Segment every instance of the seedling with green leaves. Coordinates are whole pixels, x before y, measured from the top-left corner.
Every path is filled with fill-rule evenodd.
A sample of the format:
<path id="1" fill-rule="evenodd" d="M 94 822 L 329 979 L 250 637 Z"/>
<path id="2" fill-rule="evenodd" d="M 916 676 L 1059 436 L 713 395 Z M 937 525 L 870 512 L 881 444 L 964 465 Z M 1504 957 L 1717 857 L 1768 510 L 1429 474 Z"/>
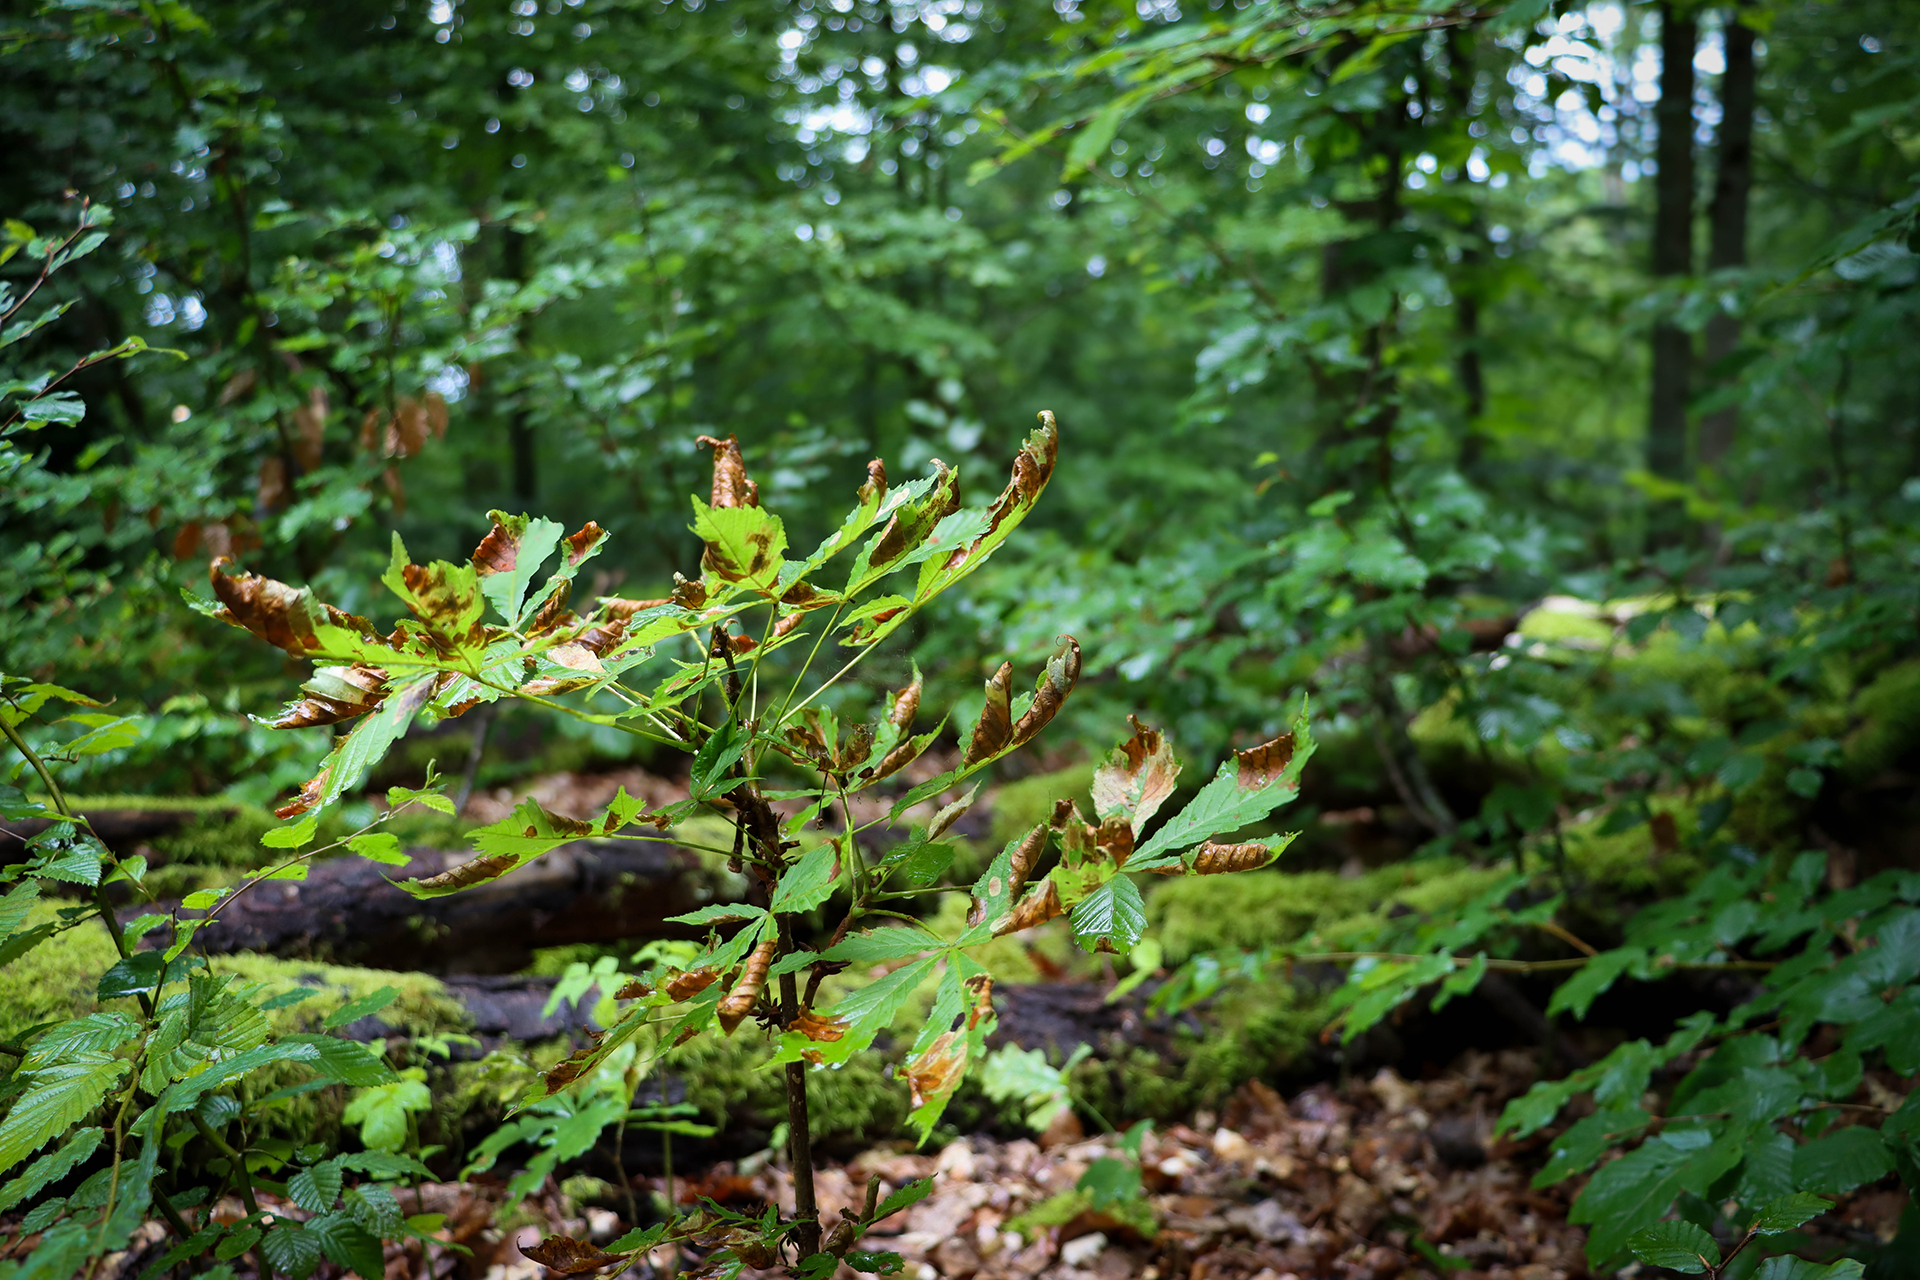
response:
<path id="1" fill-rule="evenodd" d="M 736 439 L 714 440 L 711 492 L 692 501 L 692 529 L 703 539 L 702 575 L 653 600 L 603 598 L 580 614 L 569 608 L 578 572 L 606 543 L 593 522 L 568 537 L 554 521 L 500 514 L 467 563 L 413 564 L 396 536 L 386 583 L 411 614 L 387 632 L 290 586 L 215 562 L 208 612 L 318 666 L 302 693 L 273 723 L 283 728 L 357 721 L 281 815 L 295 847 L 312 838 L 319 812 L 352 792 L 416 719 L 448 717 L 511 698 L 685 752 L 690 794 L 653 812 L 623 791 L 593 818 L 560 816 L 529 800 L 505 820 L 472 832 L 472 860 L 401 888 L 424 899 L 500 879 L 562 844 L 582 838 L 686 842 L 673 832 L 696 814 L 719 814 L 733 827 L 730 844 L 712 846 L 749 880 L 747 896 L 677 917 L 709 931 L 697 954 L 620 988 L 621 1005 L 596 1041 L 547 1072 L 516 1124 L 546 1152 L 627 1115 L 631 1087 L 607 1092 L 604 1104 L 560 1100 L 633 1063 L 648 1067 L 700 1035 L 731 1036 L 751 1020 L 771 1035 L 770 1064 L 784 1070 L 797 1215 L 734 1250 L 744 1264 L 782 1240 L 804 1275 L 857 1256 L 844 1222 L 823 1235 L 813 1195 L 806 1077 L 872 1048 L 917 991 L 932 988 L 932 1012 L 899 1055 L 915 1133 L 924 1141 L 973 1064 L 994 1024 L 992 975 L 974 954 L 991 940 L 1065 916 L 1083 949 L 1129 953 L 1146 925 L 1137 875 L 1225 873 L 1269 864 L 1285 840 L 1219 843 L 1214 838 L 1260 823 L 1292 797 L 1311 748 L 1304 711 L 1281 737 L 1236 753 L 1188 805 L 1149 834 L 1146 825 L 1172 793 L 1179 766 L 1161 734 L 1141 725 L 1096 773 L 1092 821 L 1069 802 L 1005 847 L 971 886 L 948 881 L 955 848 L 942 839 L 979 791 L 973 779 L 1042 732 L 1080 677 L 1080 644 L 1067 636 L 1041 666 L 1033 691 L 1016 697 L 1011 661 L 987 678 L 984 705 L 951 766 L 894 797 L 881 817 L 858 821 L 849 797 L 888 783 L 929 751 L 945 722 L 921 728 L 919 676 L 851 725 L 824 698 L 931 602 L 975 571 L 1025 520 L 1054 472 L 1060 439 L 1053 415 L 1043 413 L 990 506 L 962 506 L 957 472 L 936 461 L 930 475 L 895 488 L 876 459 L 845 520 L 805 557 L 793 554 L 784 522 L 762 504 Z M 943 889 L 969 892 L 974 908 L 952 937 L 935 933 L 900 907 Z M 828 909 L 840 918 L 817 946 L 801 945 L 796 928 Z M 829 642 L 844 656 L 823 679 L 813 672 Z M 677 1226 L 622 1255 L 687 1234 Z M 822 981 L 837 973 L 838 1000 L 822 1000 Z M 821 840 L 822 820 L 838 816 L 840 830 Z M 879 964 L 888 970 L 870 982 L 853 976 Z"/>

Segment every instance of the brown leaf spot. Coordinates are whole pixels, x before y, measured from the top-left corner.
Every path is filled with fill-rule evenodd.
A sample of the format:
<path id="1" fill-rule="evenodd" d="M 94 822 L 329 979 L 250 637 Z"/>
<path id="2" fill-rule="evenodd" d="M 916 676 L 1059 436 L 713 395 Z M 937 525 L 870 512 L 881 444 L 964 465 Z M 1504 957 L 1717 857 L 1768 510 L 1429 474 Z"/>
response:
<path id="1" fill-rule="evenodd" d="M 967 1041 L 960 1032 L 948 1031 L 939 1036 L 908 1067 L 906 1073 L 911 1091 L 912 1105 L 917 1109 L 929 1100 L 951 1093 L 965 1073 L 968 1053 Z"/>
<path id="2" fill-rule="evenodd" d="M 1011 896 L 1017 897 L 1025 886 L 1046 845 L 1049 832 L 1048 824 L 1035 825 L 1013 850 L 1010 860 Z"/>
<path id="3" fill-rule="evenodd" d="M 1223 844 L 1208 842 L 1200 846 L 1194 855 L 1193 872 L 1202 875 L 1221 874 L 1254 869 L 1264 865 L 1273 857 L 1273 851 L 1267 846 L 1259 843 Z"/>
<path id="4" fill-rule="evenodd" d="M 1077 682 L 1081 671 L 1081 651 L 1076 639 L 1065 635 L 1040 676 L 1032 702 L 1011 733 L 1015 746 L 1026 743 L 1050 722 Z"/>
<path id="5" fill-rule="evenodd" d="M 1031 891 L 1016 906 L 1005 921 L 994 930 L 994 936 L 1004 936 L 1031 928 L 1064 914 L 1065 910 L 1060 900 L 1055 882 L 1050 878 Z"/>
<path id="6" fill-rule="evenodd" d="M 719 979 L 719 973 L 710 966 L 699 969 L 677 973 L 665 983 L 663 990 L 676 1002 L 685 1001 L 702 991 Z"/>
<path id="7" fill-rule="evenodd" d="M 863 505 L 870 501 L 878 501 L 886 493 L 888 485 L 885 464 L 881 458 L 873 458 L 867 465 L 868 480 L 857 490 L 857 497 Z"/>
<path id="8" fill-rule="evenodd" d="M 821 1042 L 831 1042 L 843 1039 L 849 1026 L 845 1017 L 818 1014 L 809 1009 L 803 1009 L 790 1024 L 790 1029 L 798 1032 L 810 1040 Z"/>
<path id="9" fill-rule="evenodd" d="M 501 513 L 495 512 L 492 527 L 470 556 L 472 562 L 482 577 L 511 571 L 516 567 L 520 535 L 509 530 L 500 518 Z"/>
<path id="10" fill-rule="evenodd" d="M 768 938 L 756 945 L 743 967 L 740 978 L 718 1007 L 716 1016 L 724 1034 L 730 1036 L 751 1011 L 764 986 L 766 975 L 777 949 L 777 939 Z"/>
<path id="11" fill-rule="evenodd" d="M 1158 730 L 1141 725 L 1137 718 L 1129 717 L 1135 732 L 1129 740 L 1119 746 L 1095 772 L 1092 789 L 1096 812 L 1102 819 L 1123 815 L 1128 817 L 1136 835 L 1172 793 L 1180 771 L 1169 744 Z"/>
<path id="12" fill-rule="evenodd" d="M 580 530 L 565 539 L 566 550 L 564 554 L 565 562 L 569 568 L 576 567 L 583 562 L 589 553 L 607 537 L 606 531 L 594 521 L 588 521 Z"/>

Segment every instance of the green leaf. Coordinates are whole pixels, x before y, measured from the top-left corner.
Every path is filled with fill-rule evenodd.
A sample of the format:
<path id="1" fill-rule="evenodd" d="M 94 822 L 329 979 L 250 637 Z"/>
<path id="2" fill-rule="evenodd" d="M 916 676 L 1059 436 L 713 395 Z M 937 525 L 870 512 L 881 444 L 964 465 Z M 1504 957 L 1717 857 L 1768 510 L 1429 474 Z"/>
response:
<path id="1" fill-rule="evenodd" d="M 1769 1202 L 1760 1209 L 1751 1227 L 1756 1235 L 1775 1235 L 1793 1230 L 1832 1207 L 1831 1203 L 1821 1197 L 1804 1192 L 1796 1192 Z"/>
<path id="2" fill-rule="evenodd" d="M 1599 1111 L 1578 1121 L 1552 1143 L 1549 1161 L 1532 1179 L 1532 1186 L 1541 1189 L 1591 1168 L 1607 1152 L 1617 1146 L 1627 1145 L 1651 1119 L 1647 1112 L 1636 1107 Z"/>
<path id="3" fill-rule="evenodd" d="M 38 1158 L 18 1176 L 0 1187 L 0 1213 L 9 1210 L 31 1198 L 46 1186 L 63 1178 L 74 1168 L 89 1158 L 102 1142 L 103 1130 L 97 1127 L 89 1127 L 75 1132 L 56 1150 Z"/>
<path id="4" fill-rule="evenodd" d="M 739 723 L 730 719 L 716 728 L 696 753 L 692 766 L 690 788 L 694 799 L 705 799 L 722 793 L 738 782 L 726 778 L 750 743 L 750 735 Z M 721 786 L 722 781 L 728 781 L 730 786 Z"/>
<path id="5" fill-rule="evenodd" d="M 1104 943 L 1120 952 L 1129 952 L 1145 931 L 1146 919 L 1144 903 L 1137 887 L 1129 876 L 1122 874 L 1111 878 L 1074 906 L 1070 917 L 1075 942 L 1085 951 L 1096 951 Z"/>
<path id="6" fill-rule="evenodd" d="M 407 1114 L 430 1109 L 432 1099 L 426 1085 L 411 1075 L 419 1069 L 414 1069 L 407 1077 L 361 1090 L 348 1105 L 342 1115 L 343 1123 L 360 1125 L 361 1140 L 370 1150 L 396 1152 L 405 1143 L 408 1135 Z"/>
<path id="7" fill-rule="evenodd" d="M 0 1172 L 5 1172 L 94 1110 L 126 1072 L 128 1062 L 97 1052 L 82 1052 L 70 1059 L 30 1071 L 27 1091 L 14 1102 L 4 1121 L 0 1121 Z"/>
<path id="8" fill-rule="evenodd" d="M 345 1212 L 335 1212 L 317 1217 L 306 1224 L 306 1233 L 316 1241 L 325 1257 L 366 1280 L 384 1280 L 383 1248 L 380 1239 L 363 1224 Z"/>
<path id="9" fill-rule="evenodd" d="M 347 847 L 353 854 L 384 865 L 403 866 L 409 863 L 410 857 L 401 850 L 399 839 L 391 833 L 371 832 L 348 838 Z"/>
<path id="10" fill-rule="evenodd" d="M 880 927 L 850 934 L 825 952 L 820 958 L 832 961 L 849 961 L 855 964 L 870 964 L 941 948 L 947 945 L 939 938 L 916 925 L 901 925 Z"/>
<path id="11" fill-rule="evenodd" d="M 1454 998 L 1471 994 L 1478 986 L 1488 969 L 1488 956 L 1483 952 L 1479 952 L 1465 966 L 1456 968 L 1442 980 L 1431 1001 L 1430 1007 L 1435 1012 L 1439 1011 Z"/>
<path id="12" fill-rule="evenodd" d="M 1666 1133 L 1596 1171 L 1573 1205 L 1568 1222 L 1591 1226 L 1587 1247 L 1588 1259 L 1597 1270 L 1620 1254 L 1635 1233 L 1661 1220 L 1681 1192 L 1699 1194 L 1742 1159 L 1744 1145 L 1736 1141 L 1714 1141 L 1706 1130 L 1681 1130 Z"/>
<path id="13" fill-rule="evenodd" d="M 1091 169 L 1101 162 L 1119 127 L 1132 112 L 1135 102 L 1131 95 L 1126 95 L 1105 105 L 1073 133 L 1062 180 L 1069 180 Z"/>
<path id="14" fill-rule="evenodd" d="M 0 938 L 12 935 L 27 919 L 40 895 L 40 883 L 33 880 L 27 880 L 17 885 L 0 899 Z"/>
<path id="15" fill-rule="evenodd" d="M 70 425 L 80 422 L 85 417 L 85 403 L 77 393 L 66 391 L 58 391 L 42 395 L 26 402 L 20 410 L 22 419 L 27 423 L 51 423 Z"/>
<path id="16" fill-rule="evenodd" d="M 1803 1145 L 1795 1152 L 1792 1166 L 1794 1182 L 1798 1188 L 1809 1191 L 1844 1194 L 1893 1172 L 1893 1160 L 1880 1134 L 1872 1129 L 1855 1126 L 1828 1133 Z"/>
<path id="17" fill-rule="evenodd" d="M 932 1193 L 934 1186 L 932 1178 L 923 1178 L 906 1183 L 886 1196 L 876 1208 L 873 1220 L 876 1224 L 896 1213 L 923 1200 Z"/>
<path id="18" fill-rule="evenodd" d="M 869 1274 L 890 1275 L 900 1273 L 904 1268 L 904 1258 L 895 1252 L 876 1252 L 849 1250 L 841 1261 L 857 1272 Z"/>
<path id="19" fill-rule="evenodd" d="M 399 989 L 393 986 L 384 986 L 375 991 L 347 1002 L 324 1019 L 323 1025 L 327 1030 L 337 1029 L 361 1018 L 377 1013 L 392 1004 L 400 995 Z"/>
<path id="20" fill-rule="evenodd" d="M 104 846 L 91 832 L 81 831 L 71 821 L 60 821 L 30 840 L 26 847 L 34 853 L 34 860 L 29 867 L 30 873 L 44 878 L 91 886 L 99 884 L 103 866 L 110 856 Z"/>
<path id="21" fill-rule="evenodd" d="M 840 874 L 841 862 L 837 843 L 829 842 L 812 849 L 782 874 L 768 910 L 776 913 L 797 913 L 811 910 L 830 899 Z"/>
<path id="22" fill-rule="evenodd" d="M 304 1280 L 317 1268 L 323 1253 L 319 1237 L 293 1221 L 278 1220 L 260 1240 L 260 1250 L 270 1266 L 289 1275 L 294 1280 Z"/>
<path id="23" fill-rule="evenodd" d="M 297 822 L 270 830 L 261 837 L 261 844 L 266 847 L 280 849 L 297 849 L 311 842 L 316 836 L 318 824 L 318 814 L 310 812 Z"/>
<path id="24" fill-rule="evenodd" d="M 1552 1017 L 1563 1011 L 1571 1011 L 1576 1020 L 1583 1020 L 1595 999 L 1609 989 L 1625 973 L 1645 974 L 1648 958 L 1644 948 L 1629 946 L 1603 952 L 1592 958 L 1554 991 L 1547 1008 L 1547 1016 Z"/>
<path id="25" fill-rule="evenodd" d="M 696 497 L 692 499 L 695 515 L 693 530 L 705 544 L 702 566 L 712 577 L 768 594 L 778 579 L 788 541 L 782 520 L 759 506 L 711 507 Z"/>
<path id="26" fill-rule="evenodd" d="M 667 918 L 667 922 L 691 925 L 702 925 L 764 918 L 765 913 L 763 909 L 742 903 L 718 903 L 705 906 L 689 912 Z"/>
<path id="27" fill-rule="evenodd" d="M 302 1170 L 291 1177 L 287 1184 L 289 1198 L 299 1207 L 313 1213 L 323 1213 L 332 1209 L 342 1190 L 343 1182 L 341 1165 L 335 1160 L 326 1160 Z"/>
<path id="28" fill-rule="evenodd" d="M 1864 1264 L 1854 1259 L 1845 1259 L 1829 1264 L 1820 1264 L 1789 1255 L 1783 1255 L 1765 1259 L 1754 1274 L 1753 1280 L 1860 1280 L 1865 1274 Z"/>
<path id="29" fill-rule="evenodd" d="M 1686 1273 L 1700 1273 L 1719 1265 L 1721 1257 L 1718 1245 L 1706 1231 L 1691 1222 L 1671 1221 L 1658 1223 L 1634 1233 L 1629 1242 L 1630 1251 L 1644 1263 Z"/>
<path id="30" fill-rule="evenodd" d="M 1141 1173 L 1138 1165 L 1134 1162 L 1113 1157 L 1099 1157 L 1091 1162 L 1075 1185 L 1076 1189 L 1088 1193 L 1093 1209 L 1103 1210 L 1111 1205 L 1138 1197 L 1141 1192 Z"/>

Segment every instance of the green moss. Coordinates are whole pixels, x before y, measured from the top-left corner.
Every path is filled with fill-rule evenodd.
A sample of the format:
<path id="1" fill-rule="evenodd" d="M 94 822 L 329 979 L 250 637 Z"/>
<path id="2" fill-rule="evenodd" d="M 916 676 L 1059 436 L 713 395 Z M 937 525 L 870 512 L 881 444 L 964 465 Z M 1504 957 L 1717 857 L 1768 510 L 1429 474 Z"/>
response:
<path id="1" fill-rule="evenodd" d="M 1849 781 L 1863 784 L 1920 747 L 1920 662 L 1909 662 L 1886 669 L 1852 698 L 1852 708 L 1860 723 L 1843 739 L 1842 772 Z"/>
<path id="2" fill-rule="evenodd" d="M 247 953 L 212 958 L 210 965 L 217 972 L 229 972 L 262 984 L 273 994 L 298 988 L 312 989 L 318 994 L 269 1014 L 277 1032 L 315 1031 L 329 1014 L 346 1003 L 390 986 L 397 988 L 400 995 L 378 1015 L 388 1025 L 412 1038 L 462 1032 L 468 1025 L 465 1010 L 438 979 L 428 974 L 333 965 Z"/>
<path id="3" fill-rule="evenodd" d="M 98 979 L 118 958 L 108 931 L 97 921 L 90 921 L 58 934 L 0 970 L 0 1040 L 14 1044 L 21 1033 L 40 1024 L 82 1016 L 96 1009 L 95 989 Z M 36 906 L 26 923 L 29 927 L 55 920 L 53 905 L 44 902 Z M 131 1000 L 114 1003 L 131 1006 Z"/>

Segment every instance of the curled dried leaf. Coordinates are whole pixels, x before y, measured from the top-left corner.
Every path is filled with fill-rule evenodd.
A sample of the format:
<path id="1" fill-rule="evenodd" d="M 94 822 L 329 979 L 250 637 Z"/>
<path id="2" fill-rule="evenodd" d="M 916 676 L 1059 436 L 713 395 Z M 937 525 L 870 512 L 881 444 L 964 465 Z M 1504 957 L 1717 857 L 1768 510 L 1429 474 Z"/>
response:
<path id="1" fill-rule="evenodd" d="M 863 505 L 870 501 L 876 501 L 884 496 L 888 486 L 886 468 L 883 459 L 873 458 L 867 465 L 868 480 L 857 490 L 857 497 Z"/>
<path id="2" fill-rule="evenodd" d="M 674 572 L 674 586 L 668 603 L 690 610 L 697 610 L 704 607 L 708 599 L 707 589 L 702 582 L 689 580 L 679 573 Z"/>
<path id="3" fill-rule="evenodd" d="M 1218 844 L 1210 841 L 1203 844 L 1195 851 L 1192 869 L 1194 874 L 1205 875 L 1228 873 L 1256 869 L 1267 864 L 1274 857 L 1274 850 L 1262 843 Z M 1168 871 L 1178 872 L 1180 868 L 1176 865 L 1168 867 Z"/>
<path id="4" fill-rule="evenodd" d="M 287 706 L 269 726 L 278 729 L 319 726 L 337 723 L 368 713 L 378 707 L 387 694 L 387 672 L 364 664 L 349 666 L 331 666 L 317 668 L 312 679 L 302 686 L 308 696 Z"/>
<path id="5" fill-rule="evenodd" d="M 1118 816 L 1129 817 L 1134 834 L 1138 835 L 1146 823 L 1172 793 L 1180 771 L 1169 744 L 1158 730 L 1144 726 L 1132 716 L 1128 717 L 1135 731 L 1129 740 L 1121 744 L 1095 772 L 1092 791 L 1097 815 L 1103 820 Z"/>
<path id="6" fill-rule="evenodd" d="M 576 568 L 588 558 L 608 536 L 606 530 L 593 521 L 588 521 L 581 529 L 564 539 L 564 563 L 569 568 Z"/>
<path id="7" fill-rule="evenodd" d="M 970 1032 L 994 1017 L 992 994 L 994 983 L 991 974 L 981 973 L 967 979 L 966 984 L 975 997 L 969 1014 L 967 1027 Z"/>
<path id="8" fill-rule="evenodd" d="M 579 1275 L 598 1270 L 611 1265 L 631 1261 L 626 1255 L 609 1254 L 590 1242 L 557 1235 L 547 1237 L 536 1244 L 522 1247 L 520 1251 L 528 1258 L 563 1276 Z"/>
<path id="9" fill-rule="evenodd" d="M 304 814 L 318 804 L 326 789 L 332 766 L 328 764 L 317 771 L 316 775 L 303 785 L 299 793 L 288 803 L 275 809 L 275 816 L 284 820 Z"/>
<path id="10" fill-rule="evenodd" d="M 1045 849 L 1049 832 L 1049 826 L 1043 823 L 1035 826 L 1013 850 L 1010 863 L 1011 898 L 1017 900 L 1028 881 L 1034 868 Z"/>
<path id="11" fill-rule="evenodd" d="M 530 521 L 524 516 L 513 516 L 498 510 L 488 512 L 493 526 L 474 550 L 470 558 L 480 576 L 485 577 L 514 570 L 517 564 L 520 545 Z"/>
<path id="12" fill-rule="evenodd" d="M 799 610 L 780 617 L 774 626 L 772 634 L 775 639 L 783 639 L 797 628 L 803 619 L 804 613 Z"/>
<path id="13" fill-rule="evenodd" d="M 650 984 L 638 979 L 628 981 L 615 992 L 615 999 L 640 999 L 651 995 L 654 989 Z"/>
<path id="14" fill-rule="evenodd" d="M 1104 821 L 1093 831 L 1093 843 L 1102 856 L 1116 865 L 1123 865 L 1134 848 L 1133 830 L 1125 817 L 1114 817 Z"/>
<path id="15" fill-rule="evenodd" d="M 514 868 L 520 860 L 513 854 L 500 854 L 475 858 L 433 876 L 416 881 L 414 887 L 425 890 L 440 890 L 457 889 L 492 880 Z M 530 829 L 528 835 L 535 834 Z"/>
<path id="16" fill-rule="evenodd" d="M 730 434 L 724 441 L 707 435 L 698 436 L 696 443 L 713 448 L 713 473 L 709 506 L 716 508 L 755 507 L 759 505 L 757 484 L 748 477 L 737 436 Z"/>
<path id="17" fill-rule="evenodd" d="M 1295 749 L 1295 736 L 1290 732 L 1268 742 L 1246 750 L 1235 752 L 1237 767 L 1237 785 L 1243 789 L 1255 789 L 1267 786 L 1281 776 L 1292 762 Z"/>
<path id="18" fill-rule="evenodd" d="M 1040 674 L 1033 699 L 1028 709 L 1013 727 L 1012 740 L 1015 746 L 1026 743 L 1051 721 L 1078 680 L 1081 670 L 1081 651 L 1076 639 L 1066 635 Z"/>
<path id="19" fill-rule="evenodd" d="M 960 798 L 942 808 L 931 821 L 927 829 L 926 839 L 931 842 L 937 840 L 953 827 L 955 822 L 970 809 L 980 789 L 977 784 Z"/>
<path id="20" fill-rule="evenodd" d="M 1005 661 L 985 683 L 986 701 L 962 760 L 962 767 L 967 768 L 992 758 L 1006 749 L 1012 734 L 1010 699 L 1012 665 Z"/>
<path id="21" fill-rule="evenodd" d="M 910 685 L 893 695 L 887 718 L 889 723 L 903 736 L 909 732 L 919 707 L 923 689 L 923 679 L 916 668 L 914 680 Z"/>
<path id="22" fill-rule="evenodd" d="M 596 657 L 603 656 L 623 639 L 627 630 L 626 620 L 615 618 L 592 623 L 578 635 L 572 643 Z"/>
<path id="23" fill-rule="evenodd" d="M 848 1252 L 856 1241 L 858 1234 L 857 1223 L 843 1219 L 833 1225 L 822 1242 L 822 1251 L 836 1257 L 842 1257 Z"/>
<path id="24" fill-rule="evenodd" d="M 1030 435 L 1014 461 L 1008 484 L 993 505 L 987 530 L 972 543 L 953 552 L 943 566 L 949 572 L 963 566 L 984 547 L 990 547 L 1000 540 L 995 535 L 1011 516 L 1022 515 L 1033 506 L 1048 482 L 1055 467 L 1058 455 L 1058 426 L 1052 411 L 1041 410 L 1039 416 L 1041 426 Z"/>
<path id="25" fill-rule="evenodd" d="M 895 512 L 877 540 L 869 557 L 869 564 L 876 568 L 891 565 L 924 542 L 941 520 L 959 508 L 960 502 L 952 470 L 940 459 L 932 459 L 936 477 L 926 501 L 921 504 L 910 503 Z"/>
<path id="26" fill-rule="evenodd" d="M 845 1037 L 848 1026 L 847 1020 L 841 1016 L 817 1014 L 809 1008 L 800 1011 L 788 1028 L 799 1033 L 811 1040 L 822 1042 L 838 1041 Z"/>
<path id="27" fill-rule="evenodd" d="M 768 938 L 757 944 L 744 963 L 739 979 L 717 1009 L 717 1019 L 724 1035 L 731 1036 L 740 1023 L 750 1014 L 764 986 L 767 972 L 771 965 L 777 949 L 777 939 Z"/>
<path id="28" fill-rule="evenodd" d="M 679 972 L 666 981 L 663 988 L 673 1001 L 678 1002 L 688 1000 L 714 983 L 721 975 L 712 967 L 703 967 L 695 970 Z"/>
<path id="29" fill-rule="evenodd" d="M 724 1242 L 742 1263 L 754 1269 L 765 1269 L 774 1266 L 778 1260 L 777 1252 L 759 1235 L 747 1228 L 737 1228 L 727 1234 Z"/>
<path id="30" fill-rule="evenodd" d="M 1050 878 L 1031 890 L 1015 907 L 1004 922 L 994 930 L 994 936 L 1004 936 L 1037 926 L 1065 914 L 1065 909 L 1061 902 L 1056 884 Z"/>
<path id="31" fill-rule="evenodd" d="M 617 597 L 601 597 L 594 612 L 596 617 L 624 621 L 629 620 L 637 613 L 672 603 L 671 598 L 633 599 Z"/>
<path id="32" fill-rule="evenodd" d="M 315 627 L 323 622 L 351 630 L 369 639 L 387 644 L 370 622 L 313 599 L 310 591 L 253 573 L 231 574 L 223 572 L 232 561 L 222 555 L 210 563 L 210 583 L 222 607 L 216 617 L 249 631 L 295 657 L 304 657 L 322 651 Z"/>

